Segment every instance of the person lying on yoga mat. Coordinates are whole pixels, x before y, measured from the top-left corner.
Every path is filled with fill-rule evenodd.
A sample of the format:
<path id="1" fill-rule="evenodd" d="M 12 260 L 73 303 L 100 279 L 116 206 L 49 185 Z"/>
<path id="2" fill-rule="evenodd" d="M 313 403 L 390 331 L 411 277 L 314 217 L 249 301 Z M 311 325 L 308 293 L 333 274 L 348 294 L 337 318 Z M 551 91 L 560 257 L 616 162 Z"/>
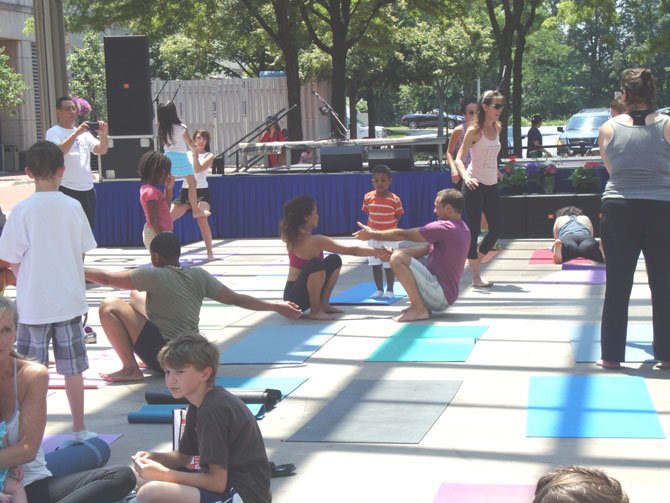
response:
<path id="1" fill-rule="evenodd" d="M 556 211 L 555 215 L 556 219 L 553 229 L 554 242 L 552 248 L 553 260 L 556 265 L 579 257 L 583 257 L 600 263 L 604 262 L 601 244 L 593 236 L 594 232 L 592 223 L 588 216 L 582 214 L 582 210 L 574 206 L 567 206 Z"/>
<path id="2" fill-rule="evenodd" d="M 99 284 L 131 290 L 130 300 L 126 302 L 117 297 L 109 297 L 103 300 L 98 309 L 101 325 L 111 344 L 121 360 L 123 367 L 118 371 L 100 376 L 108 382 L 126 382 L 143 380 L 143 375 L 135 358 L 134 353 L 152 370 L 163 373 L 156 358 L 161 348 L 169 341 L 185 334 L 199 334 L 199 317 L 203 299 L 207 297 L 223 304 L 230 304 L 256 311 L 274 311 L 289 319 L 298 319 L 302 312 L 293 302 L 269 302 L 232 291 L 201 267 L 181 267 L 179 263 L 181 248 L 180 239 L 172 232 L 162 232 L 151 241 L 150 251 L 153 267 L 114 272 L 98 269 L 84 268 L 86 280 Z"/>
<path id="3" fill-rule="evenodd" d="M 629 498 L 623 490 L 619 481 L 609 476 L 603 470 L 579 466 L 565 466 L 546 474 L 540 478 L 537 484 L 533 503 L 629 503 Z"/>
<path id="4" fill-rule="evenodd" d="M 7 445 L 0 450 L 0 471 L 20 467 L 23 473 L 22 483 L 25 489 L 28 503 L 57 503 L 64 501 L 71 503 L 113 503 L 125 497 L 135 486 L 135 477 L 131 469 L 125 466 L 113 466 L 55 477 L 49 472 L 41 446 L 47 418 L 46 403 L 48 372 L 46 366 L 27 360 L 13 350 L 16 337 L 18 317 L 15 302 L 0 296 L 0 421 L 5 421 L 7 426 Z"/>
<path id="5" fill-rule="evenodd" d="M 261 432 L 253 415 L 244 403 L 225 389 L 214 384 L 219 363 L 219 353 L 216 347 L 200 335 L 185 335 L 168 343 L 159 353 L 158 360 L 165 373 L 165 381 L 174 398 L 186 398 L 189 402 L 183 434 L 177 451 L 161 452 L 138 451 L 132 458 L 134 468 L 138 476 L 138 503 L 159 501 L 165 503 L 227 502 L 237 493 L 245 503 L 269 503 L 271 499 L 270 484 L 271 472 Z M 199 456 L 199 465 L 195 471 L 186 469 L 194 456 Z"/>
<path id="6" fill-rule="evenodd" d="M 419 228 L 405 229 L 398 228 L 381 231 L 373 230 L 359 222 L 360 229 L 353 234 L 358 240 L 415 241 L 417 246 L 395 250 L 391 256 L 390 263 L 396 277 L 401 283 L 408 295 L 411 305 L 393 320 L 403 322 L 428 319 L 433 311 L 442 311 L 455 302 L 459 294 L 459 287 L 470 242 L 470 230 L 460 217 L 464 204 L 463 194 L 454 189 L 446 189 L 438 192 L 434 204 L 434 211 L 438 219 Z"/>
<path id="7" fill-rule="evenodd" d="M 301 195 L 285 203 L 283 207 L 283 218 L 280 224 L 280 235 L 287 247 L 290 266 L 283 298 L 296 304 L 304 311 L 309 310 L 309 319 L 329 320 L 334 318 L 334 314 L 344 312 L 330 304 L 330 298 L 338 278 L 342 264 L 341 257 L 336 253 L 358 256 L 375 256 L 387 262 L 389 255 L 389 250 L 357 246 L 345 246 L 324 235 L 313 235 L 312 231 L 317 227 L 319 216 L 315 200 L 309 196 Z M 333 253 L 324 258 L 324 250 Z"/>

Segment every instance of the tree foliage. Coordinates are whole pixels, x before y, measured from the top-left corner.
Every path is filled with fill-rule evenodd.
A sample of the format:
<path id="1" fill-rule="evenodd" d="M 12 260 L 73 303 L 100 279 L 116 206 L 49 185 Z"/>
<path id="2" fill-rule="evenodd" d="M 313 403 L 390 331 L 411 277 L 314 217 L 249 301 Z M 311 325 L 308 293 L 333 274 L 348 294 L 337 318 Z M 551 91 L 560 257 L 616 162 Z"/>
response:
<path id="1" fill-rule="evenodd" d="M 93 32 L 84 33 L 82 47 L 73 49 L 67 60 L 67 66 L 69 77 L 69 89 L 70 93 L 87 100 L 92 105 L 92 116 L 101 119 L 107 118 L 106 88 L 104 54 L 100 35 Z"/>
<path id="2" fill-rule="evenodd" d="M 20 74 L 16 72 L 9 64 L 9 57 L 4 52 L 4 47 L 0 47 L 0 110 L 11 115 L 16 113 L 15 107 L 23 102 L 22 96 L 24 92 L 28 87 Z"/>

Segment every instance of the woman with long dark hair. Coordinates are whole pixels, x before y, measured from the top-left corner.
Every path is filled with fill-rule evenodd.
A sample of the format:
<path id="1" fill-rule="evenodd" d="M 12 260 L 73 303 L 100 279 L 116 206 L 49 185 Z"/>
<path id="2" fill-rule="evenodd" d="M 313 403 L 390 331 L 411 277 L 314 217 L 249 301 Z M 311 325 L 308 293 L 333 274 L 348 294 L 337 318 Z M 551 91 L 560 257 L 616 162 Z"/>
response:
<path id="1" fill-rule="evenodd" d="M 166 154 L 169 158 L 171 153 L 183 154 L 184 159 L 187 159 L 191 149 L 196 146 L 189 134 L 187 126 L 181 122 L 178 116 L 176 106 L 173 101 L 164 104 L 160 104 L 157 111 L 158 127 L 158 136 L 160 143 L 163 147 Z M 194 174 L 183 176 L 188 183 L 188 199 L 192 209 L 193 218 L 199 218 L 203 216 L 208 216 L 210 212 L 204 212 L 198 208 L 197 192 L 196 190 L 197 184 Z M 173 173 L 176 177 L 181 175 L 175 174 L 180 167 L 174 158 L 171 157 Z"/>
<path id="2" fill-rule="evenodd" d="M 487 91 L 480 97 L 476 122 L 467 129 L 464 140 L 459 149 L 455 164 L 462 179 L 466 218 L 471 234 L 471 241 L 468 253 L 468 261 L 472 276 L 472 286 L 477 287 L 489 287 L 493 284 L 482 277 L 480 269 L 482 259 L 492 248 L 500 235 L 502 228 L 501 206 L 498 188 L 499 175 L 498 164 L 498 155 L 501 146 L 499 136 L 502 127 L 499 118 L 504 106 L 504 98 L 499 91 Z M 490 227 L 478 247 L 481 217 L 483 213 Z M 471 158 L 466 167 L 468 154 Z"/>
<path id="3" fill-rule="evenodd" d="M 280 224 L 280 235 L 287 247 L 290 266 L 283 298 L 300 306 L 303 311 L 310 309 L 308 318 L 320 320 L 329 320 L 343 311 L 330 305 L 330 297 L 337 282 L 342 264 L 341 257 L 336 253 L 360 256 L 376 256 L 388 261 L 389 251 L 359 246 L 345 246 L 324 235 L 313 235 L 312 231 L 317 227 L 319 215 L 314 199 L 306 195 L 301 195 L 287 202 L 283 207 L 283 218 Z M 324 250 L 333 253 L 324 258 Z"/>
<path id="4" fill-rule="evenodd" d="M 616 370 L 625 359 L 629 302 L 639 255 L 643 252 L 651 294 L 653 329 L 653 346 L 655 358 L 660 361 L 660 368 L 670 369 L 670 264 L 670 234 L 667 229 L 670 218 L 670 121 L 668 116 L 654 112 L 655 85 L 651 70 L 642 67 L 624 70 L 621 80 L 622 99 L 627 112 L 609 120 L 601 127 L 598 143 L 601 147 L 601 157 L 610 176 L 602 196 L 602 215 L 600 230 L 606 262 L 606 287 L 601 327 L 602 367 Z"/>

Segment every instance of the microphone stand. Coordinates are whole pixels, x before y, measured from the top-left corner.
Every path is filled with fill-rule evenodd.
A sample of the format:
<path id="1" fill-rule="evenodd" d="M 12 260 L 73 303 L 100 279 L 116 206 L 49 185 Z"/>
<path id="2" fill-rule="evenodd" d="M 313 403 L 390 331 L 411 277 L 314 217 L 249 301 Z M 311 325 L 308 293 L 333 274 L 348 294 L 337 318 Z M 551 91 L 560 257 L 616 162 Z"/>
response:
<path id="1" fill-rule="evenodd" d="M 329 115 L 333 121 L 337 124 L 338 128 L 337 132 L 341 138 L 334 138 L 333 135 L 334 131 L 331 127 L 331 132 L 330 139 L 340 139 L 348 137 L 349 130 L 344 125 L 341 121 L 337 113 L 327 101 L 321 97 L 317 91 L 313 90 L 311 91 L 323 105 L 319 108 L 320 112 L 324 115 Z"/>

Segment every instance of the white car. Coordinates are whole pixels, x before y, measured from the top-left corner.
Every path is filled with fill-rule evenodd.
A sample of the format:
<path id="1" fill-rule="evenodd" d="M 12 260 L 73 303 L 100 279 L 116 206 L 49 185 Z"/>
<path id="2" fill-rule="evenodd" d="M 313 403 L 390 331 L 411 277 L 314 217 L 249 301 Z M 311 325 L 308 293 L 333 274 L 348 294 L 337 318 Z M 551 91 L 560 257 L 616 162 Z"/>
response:
<path id="1" fill-rule="evenodd" d="M 359 120 L 357 120 L 357 138 L 359 139 L 363 138 L 367 138 L 369 133 L 369 127 L 363 123 Z M 381 126 L 375 126 L 375 138 L 387 138 L 387 132 L 385 128 Z"/>

